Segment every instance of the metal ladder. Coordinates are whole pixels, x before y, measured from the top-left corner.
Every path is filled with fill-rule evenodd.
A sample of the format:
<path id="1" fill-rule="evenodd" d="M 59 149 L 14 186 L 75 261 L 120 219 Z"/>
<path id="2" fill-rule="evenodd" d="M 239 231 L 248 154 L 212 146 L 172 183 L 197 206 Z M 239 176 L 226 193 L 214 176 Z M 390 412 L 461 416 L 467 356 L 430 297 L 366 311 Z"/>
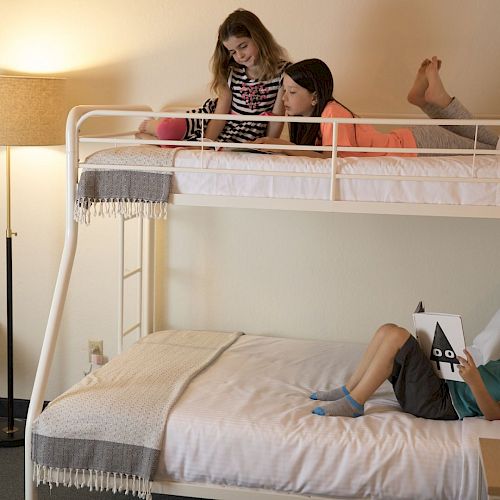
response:
<path id="1" fill-rule="evenodd" d="M 154 223 L 150 220 L 144 221 L 142 217 L 136 216 L 128 217 L 120 216 L 119 226 L 118 273 L 118 314 L 117 337 L 117 354 L 123 353 L 124 338 L 134 332 L 138 333 L 138 338 L 142 337 L 153 331 L 154 301 L 154 268 L 153 264 L 154 256 Z M 125 250 L 126 230 L 126 223 L 137 218 L 137 266 L 129 270 L 125 268 Z M 134 277 L 138 275 L 136 322 L 125 326 L 125 292 L 127 281 Z"/>

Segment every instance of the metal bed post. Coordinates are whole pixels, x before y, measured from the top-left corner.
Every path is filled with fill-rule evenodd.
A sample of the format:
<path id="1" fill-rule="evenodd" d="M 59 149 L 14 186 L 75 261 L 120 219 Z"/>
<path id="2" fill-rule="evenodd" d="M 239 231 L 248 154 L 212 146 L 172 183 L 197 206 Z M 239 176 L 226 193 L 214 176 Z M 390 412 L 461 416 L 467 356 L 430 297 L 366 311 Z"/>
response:
<path id="1" fill-rule="evenodd" d="M 123 317 L 124 313 L 124 283 L 125 279 L 124 274 L 124 252 L 125 226 L 124 228 L 125 220 L 125 216 L 119 216 L 119 232 L 118 265 L 118 304 L 117 339 L 117 353 L 120 354 L 123 349 L 123 325 L 124 321 Z"/>
<path id="2" fill-rule="evenodd" d="M 78 133 L 76 125 L 78 119 L 84 111 L 74 108 L 68 115 L 66 131 L 67 175 L 66 222 L 65 242 L 54 293 L 33 387 L 26 421 L 25 436 L 25 500 L 34 500 L 38 497 L 36 488 L 33 479 L 33 469 L 31 457 L 31 446 L 32 424 L 41 412 L 58 335 L 71 274 L 76 250 L 78 233 L 78 226 L 73 217 L 73 210 L 78 170 Z"/>
<path id="3" fill-rule="evenodd" d="M 142 285 L 144 277 L 144 271 L 143 248 L 144 233 L 143 226 L 143 218 L 141 215 L 138 220 L 138 226 L 137 231 L 138 235 L 137 242 L 137 259 L 140 267 L 139 276 L 137 295 L 138 305 L 137 312 L 139 333 L 139 337 L 142 336 L 143 328 L 142 322 L 143 316 L 142 312 L 143 306 L 143 292 Z"/>
<path id="4" fill-rule="evenodd" d="M 78 230 L 78 225 L 73 217 L 73 213 L 78 175 L 79 149 L 79 133 L 80 119 L 87 113 L 96 109 L 96 106 L 85 105 L 74 107 L 68 115 L 66 127 L 66 166 L 67 172 L 66 189 L 67 193 L 66 200 L 65 240 L 54 292 L 36 373 L 26 421 L 25 434 L 25 500 L 34 500 L 38 498 L 36 485 L 33 480 L 33 467 L 31 457 L 31 439 L 33 422 L 41 413 L 59 331 L 77 246 Z M 108 106 L 99 106 L 99 109 L 139 111 L 150 111 L 150 106 L 130 106 L 110 105 Z"/>
<path id="5" fill-rule="evenodd" d="M 338 136 L 338 123 L 333 121 L 332 128 L 332 139 L 331 176 L 330 181 L 331 179 L 330 192 L 330 200 L 335 202 L 336 198 L 336 190 L 337 158 Z"/>
<path id="6" fill-rule="evenodd" d="M 474 141 L 473 152 L 472 162 L 473 176 L 476 177 L 475 161 L 476 159 L 477 142 L 478 130 L 479 126 L 477 124 L 475 127 Z"/>
<path id="7" fill-rule="evenodd" d="M 147 219 L 144 224 L 143 253 L 143 273 L 142 288 L 143 302 L 141 324 L 142 322 L 141 336 L 145 336 L 150 333 L 156 330 L 155 311 L 155 256 L 156 252 L 155 245 L 155 221 L 152 219 Z"/>

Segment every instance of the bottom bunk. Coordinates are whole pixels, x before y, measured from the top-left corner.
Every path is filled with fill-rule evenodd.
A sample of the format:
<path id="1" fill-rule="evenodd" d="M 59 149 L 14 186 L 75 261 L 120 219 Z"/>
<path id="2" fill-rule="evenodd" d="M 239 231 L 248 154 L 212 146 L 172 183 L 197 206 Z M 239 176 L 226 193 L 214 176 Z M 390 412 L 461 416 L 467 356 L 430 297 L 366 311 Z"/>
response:
<path id="1" fill-rule="evenodd" d="M 357 344 L 209 332 L 167 331 L 149 335 L 53 401 L 34 422 L 32 456 L 35 463 L 34 476 L 37 481 L 135 493 L 147 498 L 151 492 L 188 495 L 216 499 L 277 497 L 288 494 L 292 497 L 415 499 L 476 499 L 478 480 L 478 436 L 500 438 L 500 422 L 489 422 L 481 418 L 469 418 L 462 421 L 436 421 L 417 418 L 401 411 L 389 383 L 385 383 L 365 406 L 366 415 L 357 419 L 322 417 L 310 413 L 316 402 L 309 399 L 311 390 L 343 384 L 361 356 L 364 346 Z"/>

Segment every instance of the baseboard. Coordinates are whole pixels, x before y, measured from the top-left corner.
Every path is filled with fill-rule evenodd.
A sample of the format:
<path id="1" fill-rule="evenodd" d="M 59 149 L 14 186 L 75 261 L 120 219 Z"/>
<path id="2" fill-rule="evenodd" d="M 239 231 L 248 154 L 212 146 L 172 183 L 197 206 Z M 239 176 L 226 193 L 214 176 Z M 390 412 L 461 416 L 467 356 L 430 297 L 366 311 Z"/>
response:
<path id="1" fill-rule="evenodd" d="M 26 419 L 29 405 L 29 400 L 25 399 L 14 399 L 13 410 L 14 418 Z M 7 406 L 7 398 L 0 398 L 0 417 L 8 417 Z M 45 408 L 49 402 L 45 401 L 42 408 Z"/>

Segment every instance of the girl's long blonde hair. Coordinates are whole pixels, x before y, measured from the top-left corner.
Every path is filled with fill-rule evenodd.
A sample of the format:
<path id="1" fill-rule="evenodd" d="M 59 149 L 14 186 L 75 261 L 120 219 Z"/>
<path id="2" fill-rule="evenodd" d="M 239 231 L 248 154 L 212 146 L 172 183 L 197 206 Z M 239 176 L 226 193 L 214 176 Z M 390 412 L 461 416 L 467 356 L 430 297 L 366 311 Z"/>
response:
<path id="1" fill-rule="evenodd" d="M 280 62 L 287 60 L 287 54 L 285 49 L 279 45 L 271 34 L 256 15 L 249 11 L 242 9 L 237 9 L 228 16 L 219 28 L 216 46 L 211 60 L 211 64 L 213 77 L 210 88 L 217 95 L 227 83 L 231 66 L 238 66 L 222 43 L 232 36 L 252 38 L 259 50 L 259 63 L 260 71 L 258 77 L 259 81 L 274 78 L 280 71 Z"/>

